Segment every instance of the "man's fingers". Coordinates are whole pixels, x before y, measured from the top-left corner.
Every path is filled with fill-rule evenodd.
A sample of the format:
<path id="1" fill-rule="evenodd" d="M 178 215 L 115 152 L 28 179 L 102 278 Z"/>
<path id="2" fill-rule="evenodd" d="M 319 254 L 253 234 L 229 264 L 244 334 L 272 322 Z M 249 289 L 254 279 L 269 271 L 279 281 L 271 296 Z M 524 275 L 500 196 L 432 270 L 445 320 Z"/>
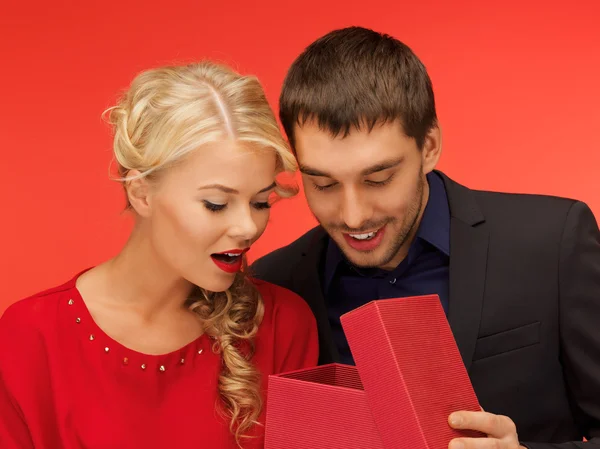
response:
<path id="1" fill-rule="evenodd" d="M 448 448 L 451 449 L 502 449 L 502 444 L 501 440 L 493 438 L 458 438 L 451 441 Z"/>
<path id="2" fill-rule="evenodd" d="M 485 412 L 475 412 L 461 411 L 450 414 L 449 421 L 450 426 L 456 429 L 465 429 L 483 432 L 493 438 L 501 439 L 516 433 L 516 429 L 512 420 L 505 416 L 497 415 Z"/>

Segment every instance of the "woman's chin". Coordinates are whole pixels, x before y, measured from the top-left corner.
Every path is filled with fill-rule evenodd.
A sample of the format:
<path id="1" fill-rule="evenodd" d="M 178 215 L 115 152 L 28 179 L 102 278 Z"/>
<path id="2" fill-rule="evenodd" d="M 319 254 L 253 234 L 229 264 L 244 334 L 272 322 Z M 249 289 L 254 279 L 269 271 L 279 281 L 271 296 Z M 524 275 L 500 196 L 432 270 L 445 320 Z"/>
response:
<path id="1" fill-rule="evenodd" d="M 194 281 L 192 279 L 192 283 L 207 291 L 218 293 L 219 292 L 223 292 L 230 288 L 234 282 L 235 276 L 234 274 L 224 274 L 220 276 L 214 276 L 210 279 L 205 278 Z"/>

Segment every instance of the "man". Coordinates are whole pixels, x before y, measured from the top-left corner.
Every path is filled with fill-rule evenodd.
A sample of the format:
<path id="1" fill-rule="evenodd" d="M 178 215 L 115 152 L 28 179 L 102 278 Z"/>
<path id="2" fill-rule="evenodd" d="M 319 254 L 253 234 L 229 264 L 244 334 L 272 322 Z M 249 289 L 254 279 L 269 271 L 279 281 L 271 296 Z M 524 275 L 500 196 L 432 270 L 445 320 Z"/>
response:
<path id="1" fill-rule="evenodd" d="M 441 135 L 437 120 L 432 85 L 424 66 L 408 47 L 392 37 L 361 28 L 354 27 L 331 32 L 310 45 L 295 61 L 287 74 L 280 99 L 280 117 L 300 165 L 307 202 L 320 225 L 289 245 L 260 259 L 252 266 L 257 276 L 295 291 L 309 303 L 319 323 L 321 363 L 353 361 L 340 324 L 340 315 L 375 299 L 438 293 L 473 385 L 484 412 L 457 412 L 448 419 L 453 427 L 483 431 L 489 438 L 452 440 L 450 448 L 545 449 L 600 448 L 600 236 L 594 216 L 585 203 L 547 196 L 505 194 L 470 190 L 434 169 L 441 154 Z"/>

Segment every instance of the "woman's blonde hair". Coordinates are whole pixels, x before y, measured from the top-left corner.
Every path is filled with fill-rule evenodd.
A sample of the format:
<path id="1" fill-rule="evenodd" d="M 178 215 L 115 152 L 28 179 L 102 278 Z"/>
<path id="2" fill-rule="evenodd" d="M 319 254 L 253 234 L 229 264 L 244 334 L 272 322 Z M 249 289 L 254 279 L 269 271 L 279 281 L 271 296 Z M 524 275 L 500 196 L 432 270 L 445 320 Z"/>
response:
<path id="1" fill-rule="evenodd" d="M 296 162 L 282 134 L 259 81 L 254 76 L 244 76 L 223 65 L 205 61 L 193 64 L 152 69 L 138 75 L 117 105 L 108 110 L 108 119 L 114 130 L 114 156 L 117 163 L 119 178 L 124 184 L 136 178 L 145 177 L 151 179 L 206 143 L 229 139 L 247 143 L 260 151 L 273 151 L 277 158 L 279 171 L 293 172 L 296 168 Z M 264 314 L 264 305 L 260 295 L 243 273 L 239 273 L 230 288 L 224 292 L 209 292 L 197 286 L 189 299 L 190 308 L 202 318 L 205 333 L 214 339 L 214 351 L 221 354 L 223 363 L 218 386 L 222 409 L 230 417 L 230 428 L 238 444 L 258 421 L 262 408 L 262 400 L 260 374 L 251 361 L 254 351 L 253 341 Z M 275 192 L 280 196 L 291 196 L 296 189 L 278 184 Z M 140 175 L 128 176 L 131 170 L 138 170 Z"/>

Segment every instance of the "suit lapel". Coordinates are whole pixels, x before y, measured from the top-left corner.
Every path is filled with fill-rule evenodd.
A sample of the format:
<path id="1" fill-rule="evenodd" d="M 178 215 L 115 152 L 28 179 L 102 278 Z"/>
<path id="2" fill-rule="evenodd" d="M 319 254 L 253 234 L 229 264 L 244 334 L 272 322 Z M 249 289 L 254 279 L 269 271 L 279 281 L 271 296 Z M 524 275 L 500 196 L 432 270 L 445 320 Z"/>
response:
<path id="1" fill-rule="evenodd" d="M 485 285 L 489 238 L 489 234 L 484 224 L 485 219 L 475 200 L 473 192 L 466 188 L 452 181 L 442 174 L 446 187 L 451 214 L 450 239 L 450 262 L 449 273 L 450 281 L 449 314 L 448 319 L 463 360 L 468 371 L 471 365 L 479 330 Z"/>
<path id="2" fill-rule="evenodd" d="M 293 281 L 293 290 L 306 300 L 310 306 L 316 319 L 318 327 L 320 351 L 319 364 L 325 364 L 339 361 L 339 355 L 334 342 L 321 282 L 322 262 L 327 240 L 327 233 L 320 227 L 315 229 L 315 234 L 308 245 L 302 253 L 302 257 L 294 272 Z"/>

